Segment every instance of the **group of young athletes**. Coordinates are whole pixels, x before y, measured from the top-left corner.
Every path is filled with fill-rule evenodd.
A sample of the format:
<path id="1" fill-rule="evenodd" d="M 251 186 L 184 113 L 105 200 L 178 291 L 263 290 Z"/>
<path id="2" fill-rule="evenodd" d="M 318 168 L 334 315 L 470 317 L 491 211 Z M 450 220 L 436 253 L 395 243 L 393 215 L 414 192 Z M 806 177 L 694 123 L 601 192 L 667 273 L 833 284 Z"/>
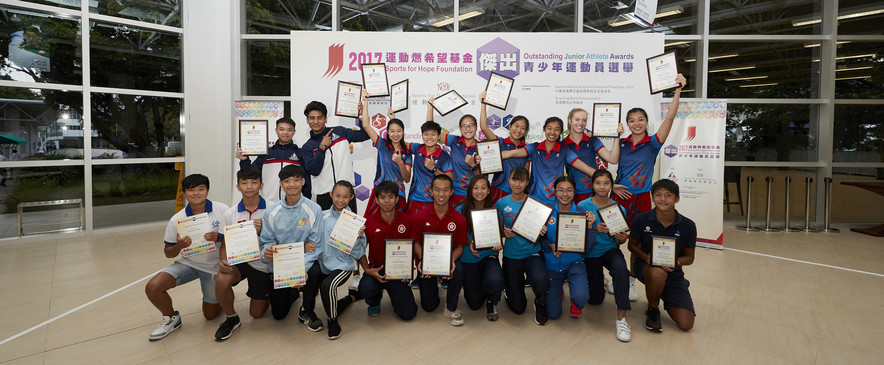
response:
<path id="1" fill-rule="evenodd" d="M 502 295 L 511 313 L 521 316 L 527 309 L 526 285 L 533 291 L 534 323 L 543 326 L 563 313 L 564 283 L 568 282 L 571 318 L 581 318 L 584 304 L 602 304 L 606 290 L 614 295 L 617 311 L 615 331 L 618 340 L 630 341 L 632 332 L 625 316 L 638 296 L 633 280 L 644 282 L 647 300 L 646 329 L 662 332 L 659 302 L 682 331 L 693 328 L 694 308 L 682 266 L 693 264 L 696 239 L 695 223 L 674 210 L 679 198 L 679 185 L 665 178 L 651 184 L 657 154 L 668 136 L 678 108 L 680 87 L 655 135 L 648 132 L 648 113 L 637 107 L 626 112 L 627 137 L 613 143 L 611 150 L 586 130 L 588 114 L 584 109 L 572 109 L 567 118 L 568 135 L 562 137 L 565 123 L 556 116 L 545 119 L 542 142 L 528 143 L 524 140 L 531 123 L 521 114 L 510 119 L 507 138 L 500 138 L 488 127 L 484 103 L 478 120 L 469 114 L 459 118 L 460 135 L 445 134 L 434 120 L 433 99 L 427 101 L 427 121 L 421 125 L 422 144 L 404 142 L 405 123 L 390 112 L 390 119 L 383 137 L 370 127 L 367 100 L 361 102 L 361 128 L 326 127 L 327 111 L 322 102 L 310 102 L 304 111 L 311 138 L 300 149 L 292 140 L 296 123 L 288 117 L 276 121 L 277 140 L 269 154 L 251 161 L 238 150 L 235 157 L 241 161 L 235 186 L 243 197 L 232 207 L 208 200 L 209 179 L 201 174 L 191 174 L 181 181 L 187 206 L 170 219 L 164 238 L 164 255 L 175 259 L 194 239 L 177 233 L 175 221 L 180 218 L 206 213 L 214 228 L 203 237 L 216 244 L 217 252 L 179 258 L 147 282 L 145 293 L 162 315 L 162 324 L 148 336 L 151 341 L 161 339 L 182 326 L 168 290 L 199 278 L 203 295 L 202 310 L 206 319 L 214 319 L 222 310 L 226 316 L 213 337 L 222 342 L 242 324 L 234 308 L 233 286 L 247 278 L 250 316 L 260 318 L 269 308 L 274 319 L 285 319 L 298 297 L 302 298 L 297 319 L 313 332 L 325 327 L 314 311 L 317 294 L 322 300 L 329 340 L 340 337 L 342 329 L 337 317 L 353 302 L 365 299 L 368 316 L 379 316 L 384 290 L 389 297 L 395 314 L 405 322 L 417 317 L 418 307 L 412 287 L 418 288 L 420 309 L 433 313 L 441 303 L 438 278 L 421 274 L 422 239 L 425 233 L 452 234 L 451 271 L 446 279 L 444 315 L 454 327 L 465 323 L 458 307 L 461 292 L 471 311 L 485 306 L 488 321 L 499 319 L 498 304 Z M 349 254 L 326 243 L 342 210 L 356 210 L 352 171 L 346 144 L 370 139 L 377 150 L 377 171 L 360 236 Z M 272 269 L 277 245 L 304 241 L 307 280 L 304 286 L 274 289 Z M 223 226 L 253 220 L 259 236 L 261 259 L 232 265 L 226 259 Z M 414 280 L 386 280 L 384 270 L 385 240 L 413 239 L 416 274 Z M 556 250 L 557 212 L 582 213 L 587 219 L 586 254 Z M 528 195 L 554 208 L 537 242 L 531 242 L 510 229 Z M 470 211 L 497 208 L 505 242 L 490 249 L 475 249 Z M 477 131 L 480 127 L 486 139 L 499 141 L 504 170 L 491 176 L 478 173 Z M 676 238 L 676 267 L 650 265 L 652 235 Z M 612 233 L 594 212 L 616 201 L 622 209 L 631 231 Z M 337 290 L 362 268 L 363 276 L 354 276 L 348 294 L 340 298 Z M 598 164 L 617 164 L 617 177 Z M 628 242 L 629 262 L 619 247 Z M 687 81 L 679 74 L 676 80 L 683 88 Z M 607 268 L 612 279 L 609 284 L 602 270 Z"/>

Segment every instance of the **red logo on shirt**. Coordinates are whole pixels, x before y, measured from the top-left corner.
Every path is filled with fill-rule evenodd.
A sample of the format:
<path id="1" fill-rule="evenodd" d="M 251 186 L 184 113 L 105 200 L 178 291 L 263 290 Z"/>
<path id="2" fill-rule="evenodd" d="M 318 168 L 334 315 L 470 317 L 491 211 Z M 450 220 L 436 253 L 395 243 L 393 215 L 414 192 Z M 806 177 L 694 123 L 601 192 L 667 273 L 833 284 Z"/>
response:
<path id="1" fill-rule="evenodd" d="M 454 222 L 450 222 L 447 227 L 449 231 L 454 231 L 456 227 L 456 224 Z"/>
<path id="2" fill-rule="evenodd" d="M 548 224 L 555 224 L 556 222 L 556 218 L 551 216 L 548 220 Z"/>
<path id="3" fill-rule="evenodd" d="M 398 231 L 400 234 L 405 232 L 406 228 L 404 224 L 400 224 L 398 227 Z"/>

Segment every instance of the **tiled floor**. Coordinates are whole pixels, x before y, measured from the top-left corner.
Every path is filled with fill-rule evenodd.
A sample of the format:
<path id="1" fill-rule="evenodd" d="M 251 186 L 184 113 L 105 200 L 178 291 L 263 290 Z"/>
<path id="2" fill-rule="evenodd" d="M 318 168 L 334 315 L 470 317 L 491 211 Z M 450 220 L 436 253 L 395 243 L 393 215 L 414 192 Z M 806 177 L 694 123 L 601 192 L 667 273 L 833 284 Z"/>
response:
<path id="1" fill-rule="evenodd" d="M 182 328 L 160 342 L 146 340 L 161 318 L 143 294 L 143 281 L 0 346 L 0 364 L 108 363 L 265 363 L 461 363 L 561 364 L 597 362 L 714 363 L 876 364 L 884 360 L 884 349 L 879 343 L 884 336 L 884 277 L 737 252 L 699 249 L 695 265 L 686 269 L 697 311 L 696 328 L 682 333 L 665 314 L 662 335 L 643 329 L 645 298 L 639 283 L 640 299 L 627 317 L 633 328 L 632 343 L 620 343 L 614 336 L 615 307 L 610 294 L 603 305 L 586 308 L 582 319 L 561 318 L 542 328 L 534 324 L 531 310 L 519 317 L 501 305 L 499 322 L 486 322 L 483 311 L 464 311 L 465 326 L 451 328 L 439 309 L 433 313 L 421 312 L 415 320 L 407 323 L 394 318 L 388 299 L 383 300 L 381 317 L 367 317 L 364 302 L 355 303 L 342 316 L 343 336 L 335 341 L 327 341 L 325 332 L 311 333 L 291 315 L 283 321 L 249 318 L 244 284 L 236 288 L 238 310 L 244 323 L 232 338 L 220 344 L 211 339 L 221 319 L 206 321 L 201 317 L 199 285 L 191 284 L 171 290 L 177 309 L 184 314 Z M 153 228 L 83 237 L 63 234 L 0 244 L 0 341 L 154 273 L 172 261 L 163 257 L 161 239 L 163 224 Z M 884 240 L 852 233 L 842 226 L 842 233 L 746 233 L 727 226 L 725 236 L 726 247 L 883 274 Z"/>

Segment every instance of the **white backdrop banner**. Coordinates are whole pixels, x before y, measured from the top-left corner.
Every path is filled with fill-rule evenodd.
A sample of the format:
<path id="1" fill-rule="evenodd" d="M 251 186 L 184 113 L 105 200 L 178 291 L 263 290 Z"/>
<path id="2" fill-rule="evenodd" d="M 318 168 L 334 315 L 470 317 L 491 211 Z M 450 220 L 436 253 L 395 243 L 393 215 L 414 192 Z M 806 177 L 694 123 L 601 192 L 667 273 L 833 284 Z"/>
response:
<path id="1" fill-rule="evenodd" d="M 532 122 L 526 140 L 532 142 L 542 140 L 542 124 L 547 117 L 557 116 L 565 120 L 569 111 L 575 107 L 590 110 L 594 102 L 623 103 L 624 111 L 634 107 L 655 110 L 661 99 L 659 95 L 649 95 L 646 58 L 663 53 L 663 34 L 570 34 L 458 33 L 296 32 L 291 33 L 292 87 L 292 117 L 297 123 L 295 141 L 301 145 L 307 139 L 309 128 L 302 116 L 303 107 L 312 100 L 324 101 L 329 110 L 329 125 L 355 126 L 355 119 L 334 116 L 335 88 L 338 80 L 362 84 L 359 65 L 365 63 L 386 63 L 390 84 L 409 79 L 409 108 L 395 115 L 406 124 L 405 139 L 409 142 L 420 142 L 420 126 L 426 119 L 426 100 L 455 89 L 468 101 L 468 105 L 444 117 L 436 115 L 435 120 L 447 130 L 457 134 L 458 119 L 465 114 L 479 115 L 478 94 L 485 89 L 490 72 L 496 72 L 516 79 L 507 111 L 488 106 L 489 125 L 499 136 L 507 136 L 508 122 L 516 115 L 525 115 Z M 357 191 L 361 212 L 371 190 L 376 167 L 376 153 L 370 143 L 358 143 L 353 146 Z M 372 98 L 368 106 L 372 126 L 384 137 L 389 98 Z M 650 121 L 654 131 L 660 120 Z"/>
<path id="2" fill-rule="evenodd" d="M 696 222 L 698 233 L 698 245 L 706 247 L 723 248 L 723 212 L 721 203 L 723 199 L 724 151 L 727 103 L 723 101 L 709 100 L 698 101 L 681 101 L 674 125 L 660 156 L 660 178 L 667 178 L 677 182 L 680 189 L 680 201 L 676 206 L 680 213 Z M 668 112 L 669 104 L 662 104 L 662 116 Z"/>

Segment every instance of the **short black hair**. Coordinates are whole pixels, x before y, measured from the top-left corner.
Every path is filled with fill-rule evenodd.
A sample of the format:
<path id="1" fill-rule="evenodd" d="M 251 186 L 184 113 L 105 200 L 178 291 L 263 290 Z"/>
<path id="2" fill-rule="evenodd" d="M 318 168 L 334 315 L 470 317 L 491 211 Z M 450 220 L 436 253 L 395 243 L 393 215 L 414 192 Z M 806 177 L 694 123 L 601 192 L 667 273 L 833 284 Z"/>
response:
<path id="1" fill-rule="evenodd" d="M 344 180 L 338 180 L 333 187 L 332 192 L 336 188 L 340 186 L 348 189 L 348 190 L 351 195 L 351 197 L 356 195 L 355 194 L 355 190 L 353 184 L 348 181 Z"/>
<path id="2" fill-rule="evenodd" d="M 548 124 L 553 123 L 558 123 L 560 126 L 560 128 L 564 129 L 564 123 L 559 117 L 554 116 L 547 118 L 544 124 L 544 130 Z"/>
<path id="3" fill-rule="evenodd" d="M 428 121 L 421 125 L 421 133 L 423 133 L 429 131 L 434 131 L 441 135 L 441 133 L 442 127 L 437 123 L 433 121 Z"/>
<path id="4" fill-rule="evenodd" d="M 248 165 L 237 172 L 237 183 L 243 180 L 247 180 L 256 179 L 262 182 L 262 171 L 257 167 L 252 165 Z"/>
<path id="5" fill-rule="evenodd" d="M 435 181 L 440 180 L 447 181 L 452 188 L 453 188 L 453 182 L 452 178 L 445 174 L 439 174 L 441 175 L 436 175 L 431 181 L 430 187 L 432 188 L 435 182 Z"/>
<path id="6" fill-rule="evenodd" d="M 642 108 L 636 107 L 637 108 L 633 108 L 628 111 L 627 112 L 627 120 L 629 116 L 629 115 L 634 113 L 638 113 L 642 114 L 645 118 L 647 120 L 649 119 L 648 116 L 647 112 Z"/>
<path id="7" fill-rule="evenodd" d="M 303 168 L 299 166 L 295 165 L 289 165 L 282 168 L 278 174 L 279 180 L 282 181 L 292 177 L 299 178 L 305 178 L 305 173 Z"/>
<path id="8" fill-rule="evenodd" d="M 515 123 L 519 121 L 524 121 L 526 125 L 526 134 L 530 129 L 530 123 L 528 119 L 528 118 L 523 115 L 517 115 L 511 119 L 508 125 L 511 126 Z"/>
<path id="9" fill-rule="evenodd" d="M 389 180 L 383 181 L 375 187 L 375 198 L 379 198 L 382 193 L 389 193 L 394 195 L 398 195 L 399 191 L 399 187 L 397 183 Z"/>
<path id="10" fill-rule="evenodd" d="M 327 116 L 327 107 L 322 102 L 316 101 L 311 101 L 311 102 L 307 104 L 304 110 L 304 113 L 305 117 L 308 116 L 311 111 L 320 111 L 323 117 Z"/>
<path id="11" fill-rule="evenodd" d="M 576 188 L 576 183 L 574 179 L 570 176 L 565 175 L 557 178 L 554 183 L 554 188 L 557 188 L 559 184 L 563 182 L 567 182 L 573 185 L 571 186 Z"/>
<path id="12" fill-rule="evenodd" d="M 276 125 L 278 128 L 281 123 L 290 124 L 293 128 L 297 128 L 296 127 L 295 121 L 288 117 L 284 117 L 279 119 L 276 121 Z"/>
<path id="13" fill-rule="evenodd" d="M 210 186 L 209 178 L 204 175 L 200 174 L 192 174 L 183 178 L 181 184 L 182 189 L 185 190 L 198 187 L 205 184 L 207 191 Z"/>
<path id="14" fill-rule="evenodd" d="M 529 173 L 527 169 L 523 166 L 518 166 L 514 167 L 510 174 L 510 178 L 514 179 L 515 180 L 523 180 L 527 181 L 529 176 Z"/>
<path id="15" fill-rule="evenodd" d="M 653 195 L 657 189 L 663 189 L 667 190 L 672 193 L 677 197 L 679 197 L 679 187 L 677 183 L 672 180 L 664 178 L 659 180 L 652 185 L 651 190 L 651 194 Z"/>

